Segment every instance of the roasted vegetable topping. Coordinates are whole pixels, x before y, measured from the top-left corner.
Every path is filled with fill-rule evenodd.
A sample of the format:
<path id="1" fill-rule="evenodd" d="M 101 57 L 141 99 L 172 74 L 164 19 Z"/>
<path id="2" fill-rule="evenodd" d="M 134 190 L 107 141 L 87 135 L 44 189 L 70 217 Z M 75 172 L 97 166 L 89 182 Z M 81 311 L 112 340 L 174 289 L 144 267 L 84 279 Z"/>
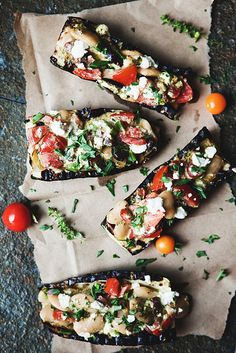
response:
<path id="1" fill-rule="evenodd" d="M 184 219 L 192 208 L 198 208 L 202 199 L 206 199 L 208 189 L 218 178 L 219 173 L 223 173 L 226 162 L 220 155 L 213 141 L 205 131 L 206 137 L 201 139 L 198 144 L 194 144 L 181 152 L 180 151 L 167 163 L 159 167 L 151 173 L 138 189 L 129 197 L 123 203 L 119 202 L 109 213 L 103 224 L 108 232 L 118 240 L 120 244 L 133 254 L 139 252 L 153 240 L 159 237 L 162 230 L 171 225 L 175 219 Z M 174 250 L 174 239 L 171 243 L 167 250 L 162 250 L 162 240 L 166 237 L 161 237 L 156 243 L 157 247 L 159 251 L 166 254 Z"/>
<path id="2" fill-rule="evenodd" d="M 32 168 L 34 177 L 38 177 L 42 176 L 42 172 L 51 170 L 55 177 L 63 171 L 69 175 L 70 172 L 77 173 L 82 176 L 86 175 L 90 176 L 97 175 L 103 176 L 113 174 L 123 169 L 131 168 L 142 163 L 148 155 L 152 153 L 156 148 L 157 138 L 149 123 L 138 115 L 130 112 L 101 110 L 101 114 L 93 118 L 86 115 L 88 112 L 72 110 L 73 111 L 60 111 L 49 114 L 44 114 L 40 113 L 34 116 L 30 117 L 27 123 L 27 135 Z"/>
<path id="3" fill-rule="evenodd" d="M 169 280 L 165 278 L 158 280 L 152 280 L 149 275 L 145 275 L 143 279 L 124 279 L 112 277 L 102 280 L 97 280 L 90 283 L 76 283 L 72 286 L 65 285 L 61 286 L 57 285 L 52 289 L 52 285 L 43 287 L 39 294 L 39 300 L 42 304 L 42 308 L 40 314 L 42 320 L 54 327 L 62 327 L 76 332 L 78 336 L 88 340 L 94 334 L 104 334 L 110 337 L 125 336 L 135 335 L 141 332 L 147 332 L 152 335 L 160 335 L 170 327 L 174 327 L 174 318 L 177 312 L 176 301 L 180 294 L 171 289 Z"/>

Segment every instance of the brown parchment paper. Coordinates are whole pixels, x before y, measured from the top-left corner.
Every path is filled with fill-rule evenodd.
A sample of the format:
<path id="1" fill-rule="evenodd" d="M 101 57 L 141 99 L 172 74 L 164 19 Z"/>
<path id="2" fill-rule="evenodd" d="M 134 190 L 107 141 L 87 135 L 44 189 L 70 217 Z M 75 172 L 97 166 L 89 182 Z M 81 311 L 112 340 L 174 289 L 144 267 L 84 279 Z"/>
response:
<path id="1" fill-rule="evenodd" d="M 28 233 L 34 245 L 35 260 L 39 268 L 42 282 L 58 281 L 74 275 L 111 269 L 134 269 L 136 258 L 158 257 L 157 261 L 147 268 L 151 271 L 155 271 L 162 275 L 166 275 L 178 282 L 188 282 L 186 289 L 193 297 L 193 310 L 187 318 L 178 323 L 178 335 L 194 334 L 207 335 L 216 339 L 220 338 L 224 330 L 229 306 L 236 287 L 236 262 L 235 258 L 236 238 L 235 222 L 236 214 L 234 206 L 226 201 L 231 195 L 228 185 L 222 185 L 213 193 L 212 197 L 190 216 L 179 223 L 171 233 L 178 235 L 178 239 L 185 244 L 181 255 L 171 254 L 164 258 L 157 254 L 154 245 L 133 257 L 118 246 L 113 240 L 108 237 L 100 226 L 101 221 L 115 202 L 127 196 L 121 186 L 128 183 L 130 194 L 144 178 L 137 169 L 116 176 L 116 197 L 112 196 L 106 188 L 104 178 L 95 178 L 79 179 L 60 182 L 45 182 L 32 180 L 28 173 L 21 188 L 22 193 L 27 197 L 40 209 L 41 215 L 39 224 L 32 226 Z M 102 23 L 107 23 L 115 33 L 126 40 L 165 62 L 180 66 L 190 66 L 199 74 L 208 74 L 208 51 L 206 37 L 195 44 L 193 40 L 182 34 L 174 33 L 171 28 L 160 25 L 159 15 L 167 13 L 177 18 L 185 20 L 204 28 L 206 35 L 210 30 L 212 0 L 158 0 L 142 0 L 133 2 L 84 11 L 77 15 Z M 17 14 L 15 25 L 19 46 L 22 51 L 26 82 L 27 115 L 35 113 L 59 109 L 81 108 L 85 106 L 97 107 L 126 108 L 124 104 L 117 102 L 113 96 L 101 90 L 93 83 L 84 81 L 51 65 L 49 60 L 62 27 L 66 19 L 67 15 L 55 15 Z M 212 117 L 204 108 L 204 99 L 210 87 L 199 84 L 200 98 L 197 103 L 185 105 L 179 122 L 171 121 L 155 112 L 144 109 L 143 114 L 152 120 L 163 119 L 159 124 L 171 141 L 147 165 L 150 170 L 171 157 L 178 147 L 182 148 L 197 132 L 204 125 L 217 135 L 217 126 Z M 48 205 L 56 207 L 65 213 L 75 227 L 86 234 L 86 240 L 81 244 L 79 240 L 68 241 L 60 235 L 55 225 L 53 230 L 41 232 L 38 227 L 44 223 L 53 224 L 47 216 Z M 116 351 L 117 347 L 97 347 L 86 343 L 76 342 L 58 337 L 54 337 L 52 351 L 56 353 L 70 353 L 111 352 Z M 210 245 L 200 239 L 213 233 L 219 234 L 221 239 Z M 219 282 L 214 281 L 221 267 L 229 269 L 230 275 Z M 79 202 L 75 214 L 70 214 L 74 198 L 78 198 Z M 196 250 L 206 250 L 209 257 L 197 258 Z M 202 279 L 204 268 L 211 274 L 208 280 Z M 96 259 L 97 251 L 104 248 L 104 254 Z M 189 45 L 196 45 L 199 49 L 194 53 Z M 120 259 L 111 258 L 114 253 L 119 255 Z M 95 185 L 95 190 L 91 192 L 90 185 Z M 178 125 L 182 126 L 177 134 L 176 131 Z M 135 26 L 135 33 L 130 29 Z M 70 103 L 74 100 L 74 108 Z M 183 271 L 178 270 L 183 265 Z"/>

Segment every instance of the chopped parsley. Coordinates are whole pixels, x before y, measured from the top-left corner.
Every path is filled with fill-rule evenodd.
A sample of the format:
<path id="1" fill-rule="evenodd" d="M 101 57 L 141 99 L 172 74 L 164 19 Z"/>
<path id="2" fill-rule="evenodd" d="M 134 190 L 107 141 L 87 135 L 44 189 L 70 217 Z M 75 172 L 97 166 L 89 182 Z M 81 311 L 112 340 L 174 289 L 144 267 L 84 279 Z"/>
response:
<path id="1" fill-rule="evenodd" d="M 72 240 L 76 238 L 84 239 L 84 235 L 80 232 L 69 226 L 65 218 L 57 208 L 54 208 L 48 207 L 48 215 L 55 219 L 57 225 L 62 234 L 65 235 L 68 240 Z"/>
<path id="2" fill-rule="evenodd" d="M 128 192 L 129 190 L 129 186 L 127 185 L 123 185 L 123 190 L 124 192 Z"/>
<path id="3" fill-rule="evenodd" d="M 91 293 L 92 297 L 96 300 L 99 295 L 103 293 L 103 290 L 101 284 L 97 283 L 93 284 L 93 285 L 91 289 Z"/>
<path id="4" fill-rule="evenodd" d="M 43 224 L 45 225 L 43 225 L 38 228 L 42 231 L 51 230 L 53 229 L 53 225 Z"/>
<path id="5" fill-rule="evenodd" d="M 43 116 L 43 114 L 41 113 L 37 113 L 39 114 L 34 115 L 32 119 L 32 121 L 35 125 Z"/>
<path id="6" fill-rule="evenodd" d="M 79 201 L 78 199 L 74 199 L 73 206 L 71 212 L 71 213 L 75 213 L 77 205 Z"/>
<path id="7" fill-rule="evenodd" d="M 207 280 L 209 277 L 210 273 L 206 270 L 204 268 L 203 272 L 202 279 Z"/>
<path id="8" fill-rule="evenodd" d="M 203 187 L 196 185 L 192 186 L 195 188 L 193 189 L 196 189 L 199 194 L 201 197 L 201 198 L 206 199 L 207 197 L 205 193 L 205 189 L 204 191 Z"/>
<path id="9" fill-rule="evenodd" d="M 105 176 L 110 174 L 111 171 L 115 169 L 115 164 L 110 160 L 106 165 L 103 171 L 103 175 Z"/>
<path id="10" fill-rule="evenodd" d="M 220 269 L 220 270 L 217 275 L 216 280 L 217 281 L 219 281 L 228 276 L 229 274 L 227 270 L 228 269 L 223 269 L 224 268 Z"/>
<path id="11" fill-rule="evenodd" d="M 178 133 L 181 127 L 179 124 L 176 128 L 176 133 Z"/>
<path id="12" fill-rule="evenodd" d="M 177 20 L 172 18 L 166 14 L 160 17 L 161 21 L 162 21 L 162 25 L 164 25 L 166 24 L 172 27 L 174 32 L 179 31 L 180 33 L 184 33 L 188 35 L 190 37 L 195 39 L 195 43 L 196 42 L 202 37 L 203 33 L 202 29 L 194 26 L 192 24 L 184 22 L 184 21 Z"/>
<path id="13" fill-rule="evenodd" d="M 102 70 L 106 69 L 111 62 L 110 61 L 96 60 L 92 62 L 89 66 L 90 68 L 94 69 L 98 68 Z"/>
<path id="14" fill-rule="evenodd" d="M 31 193 L 32 192 L 36 192 L 37 190 L 33 188 L 30 188 Z"/>
<path id="15" fill-rule="evenodd" d="M 72 100 L 70 100 L 72 106 L 74 106 L 74 101 Z"/>
<path id="16" fill-rule="evenodd" d="M 108 311 L 108 312 L 105 313 L 104 317 L 106 322 L 111 323 L 115 318 L 114 314 L 112 314 L 112 313 Z"/>
<path id="17" fill-rule="evenodd" d="M 196 252 L 196 256 L 200 258 L 201 257 L 207 257 L 208 260 L 209 258 L 205 250 L 199 250 Z"/>
<path id="18" fill-rule="evenodd" d="M 127 248 L 134 247 L 136 245 L 135 240 L 131 239 L 126 239 L 126 246 Z"/>
<path id="19" fill-rule="evenodd" d="M 96 255 L 97 258 L 101 256 L 104 252 L 104 250 L 98 250 L 97 253 L 97 257 Z"/>
<path id="20" fill-rule="evenodd" d="M 55 288 L 51 288 L 53 289 L 49 289 L 47 292 L 47 294 L 57 295 L 61 293 L 59 289 Z"/>
<path id="21" fill-rule="evenodd" d="M 139 267 L 143 266 L 143 267 L 156 261 L 158 259 L 156 258 L 151 258 L 147 259 L 137 259 L 135 263 L 136 266 Z"/>
<path id="22" fill-rule="evenodd" d="M 106 186 L 107 188 L 114 197 L 115 195 L 115 186 L 116 180 L 114 179 L 110 179 L 112 180 L 107 181 Z"/>
<path id="23" fill-rule="evenodd" d="M 120 258 L 120 256 L 116 254 L 112 254 L 114 255 L 111 257 L 116 258 Z"/>
<path id="24" fill-rule="evenodd" d="M 77 310 L 77 311 L 73 313 L 73 317 L 77 318 L 76 319 L 76 321 L 80 321 L 81 318 L 85 316 L 86 312 L 84 309 L 79 309 L 81 310 Z"/>
<path id="25" fill-rule="evenodd" d="M 216 234 L 212 234 L 207 237 L 209 238 L 202 238 L 201 240 L 208 243 L 209 244 L 213 244 L 215 241 L 216 240 L 220 239 L 220 236 Z"/>
<path id="26" fill-rule="evenodd" d="M 184 267 L 182 266 L 181 265 L 178 269 L 179 271 L 183 271 Z"/>
<path id="27" fill-rule="evenodd" d="M 195 52 L 199 49 L 195 46 L 191 45 L 188 47 L 190 48 Z"/>
<path id="28" fill-rule="evenodd" d="M 175 245 L 174 250 L 177 255 L 179 255 L 181 253 L 183 245 L 182 243 L 176 242 Z"/>
<path id="29" fill-rule="evenodd" d="M 95 189 L 94 185 L 90 185 L 90 189 L 93 191 Z"/>
<path id="30" fill-rule="evenodd" d="M 236 199 L 235 197 L 231 197 L 233 198 L 228 198 L 230 199 L 224 201 L 231 203 L 235 203 Z"/>
<path id="31" fill-rule="evenodd" d="M 141 167 L 139 170 L 142 175 L 147 176 L 149 171 L 149 168 L 145 167 Z"/>
<path id="32" fill-rule="evenodd" d="M 175 185 L 182 185 L 186 184 L 190 182 L 190 179 L 182 178 L 184 179 L 180 179 L 175 182 Z"/>

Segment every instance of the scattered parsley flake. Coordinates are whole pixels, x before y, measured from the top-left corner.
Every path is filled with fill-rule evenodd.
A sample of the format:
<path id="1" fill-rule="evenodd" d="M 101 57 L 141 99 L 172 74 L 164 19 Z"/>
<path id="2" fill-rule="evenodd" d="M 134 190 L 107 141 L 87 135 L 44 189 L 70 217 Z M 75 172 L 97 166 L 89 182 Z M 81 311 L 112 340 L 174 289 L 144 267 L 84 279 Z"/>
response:
<path id="1" fill-rule="evenodd" d="M 208 243 L 209 244 L 213 244 L 215 241 L 216 240 L 220 239 L 220 236 L 216 234 L 212 234 L 207 237 L 209 238 L 202 238 L 201 240 Z"/>
<path id="2" fill-rule="evenodd" d="M 205 189 L 204 191 L 203 187 L 196 185 L 194 185 L 194 189 L 196 189 L 199 194 L 200 195 L 202 199 L 206 199 L 207 197 L 205 193 Z"/>
<path id="3" fill-rule="evenodd" d="M 97 257 L 96 255 L 97 258 L 101 256 L 104 252 L 104 250 L 98 250 L 97 253 Z"/>
<path id="4" fill-rule="evenodd" d="M 199 49 L 195 46 L 191 45 L 188 47 L 190 48 L 195 52 Z"/>
<path id="5" fill-rule="evenodd" d="M 77 205 L 79 201 L 78 199 L 74 199 L 73 206 L 71 212 L 71 213 L 75 213 Z"/>
<path id="6" fill-rule="evenodd" d="M 94 185 L 90 185 L 90 189 L 93 191 L 95 189 Z"/>
<path id="7" fill-rule="evenodd" d="M 35 69 L 33 72 L 32 70 L 32 74 L 35 75 L 36 73 Z"/>
<path id="8" fill-rule="evenodd" d="M 209 277 L 210 273 L 206 270 L 204 268 L 203 276 L 202 274 L 202 279 L 207 280 Z"/>
<path id="9" fill-rule="evenodd" d="M 134 32 L 135 32 L 135 27 L 131 27 L 131 31 Z"/>
<path id="10" fill-rule="evenodd" d="M 223 211 L 223 208 L 220 207 L 219 210 Z"/>
<path id="11" fill-rule="evenodd" d="M 120 256 L 116 254 L 113 254 L 113 258 L 120 258 Z"/>
<path id="12" fill-rule="evenodd" d="M 186 256 L 185 258 L 184 256 L 182 260 L 185 261 L 186 260 Z"/>
<path id="13" fill-rule="evenodd" d="M 41 113 L 37 113 L 39 114 L 34 115 L 32 119 L 32 121 L 34 124 L 38 122 L 43 116 L 43 114 Z"/>
<path id="14" fill-rule="evenodd" d="M 50 203 L 52 201 L 48 199 L 49 200 L 45 200 L 45 203 Z"/>
<path id="15" fill-rule="evenodd" d="M 179 124 L 176 128 L 176 133 L 178 133 L 181 127 Z"/>
<path id="16" fill-rule="evenodd" d="M 199 257 L 207 257 L 209 259 L 207 254 L 205 250 L 199 250 L 196 252 L 196 256 Z"/>
<path id="17" fill-rule="evenodd" d="M 31 193 L 32 192 L 36 192 L 37 190 L 33 188 L 30 188 Z"/>
<path id="18" fill-rule="evenodd" d="M 195 39 L 195 43 L 196 42 L 202 37 L 203 33 L 202 28 L 200 28 L 196 27 L 189 23 L 171 18 L 169 15 L 165 14 L 160 17 L 161 21 L 162 21 L 162 25 L 164 25 L 166 24 L 172 27 L 174 32 L 178 31 L 177 30 L 181 33 L 185 33 L 190 37 Z"/>
<path id="19" fill-rule="evenodd" d="M 53 229 L 53 225 L 43 224 L 45 225 L 40 226 L 39 229 L 43 231 L 50 230 L 51 230 Z"/>
<path id="20" fill-rule="evenodd" d="M 124 192 L 128 192 L 129 190 L 129 186 L 127 185 L 123 185 L 123 188 Z"/>
<path id="21" fill-rule="evenodd" d="M 74 106 L 74 101 L 72 100 L 70 100 L 72 106 Z"/>
<path id="22" fill-rule="evenodd" d="M 148 259 L 137 259 L 135 263 L 136 266 L 138 267 L 143 266 L 143 267 L 147 265 L 156 261 L 158 259 L 156 258 L 150 258 Z"/>
<path id="23" fill-rule="evenodd" d="M 235 197 L 231 197 L 233 198 L 230 198 L 224 201 L 231 203 L 235 203 L 236 199 Z"/>
<path id="24" fill-rule="evenodd" d="M 181 265 L 178 269 L 179 271 L 183 271 L 184 267 L 182 266 Z"/>
<path id="25" fill-rule="evenodd" d="M 139 170 L 142 175 L 147 176 L 149 171 L 149 168 L 145 167 L 141 167 Z"/>
<path id="26" fill-rule="evenodd" d="M 112 180 L 107 181 L 106 186 L 107 188 L 114 197 L 115 195 L 115 186 L 116 180 L 114 179 L 110 179 Z"/>
<path id="27" fill-rule="evenodd" d="M 182 243 L 176 242 L 175 245 L 174 250 L 177 255 L 179 255 L 181 253 L 183 244 Z"/>
<path id="28" fill-rule="evenodd" d="M 218 273 L 217 278 L 216 276 L 216 281 L 219 281 L 228 276 L 229 274 L 227 270 L 228 269 L 224 269 L 222 267 Z"/>
<path id="29" fill-rule="evenodd" d="M 63 235 L 65 235 L 68 240 L 72 240 L 76 238 L 84 239 L 84 235 L 80 232 L 69 226 L 66 220 L 64 215 L 56 208 L 48 207 L 48 215 L 55 219 L 56 222 L 59 229 Z"/>

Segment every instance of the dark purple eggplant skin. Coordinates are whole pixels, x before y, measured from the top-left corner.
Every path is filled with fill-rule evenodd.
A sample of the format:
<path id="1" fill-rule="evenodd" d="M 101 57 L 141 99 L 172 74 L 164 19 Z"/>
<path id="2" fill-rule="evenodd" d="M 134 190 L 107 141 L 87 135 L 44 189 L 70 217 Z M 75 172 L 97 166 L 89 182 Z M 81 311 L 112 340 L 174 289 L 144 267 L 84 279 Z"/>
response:
<path id="1" fill-rule="evenodd" d="M 149 106 L 144 104 L 140 104 L 140 105 L 149 109 L 154 110 L 162 114 L 172 120 L 176 120 L 180 114 L 180 108 L 175 108 L 170 104 L 161 105 L 153 106 Z M 190 80 L 196 75 L 191 68 L 187 68 L 173 67 L 175 66 L 161 64 L 158 60 L 155 60 L 157 67 L 161 70 L 166 70 L 176 75 L 180 75 Z M 85 19 L 77 17 L 68 17 L 68 18 L 64 25 L 60 34 L 62 33 L 64 29 L 68 26 L 72 26 L 79 22 L 83 22 L 89 29 L 94 30 L 95 23 Z M 57 58 L 52 55 L 50 58 L 50 62 L 55 66 L 65 71 L 69 72 L 73 74 L 74 69 L 73 65 L 68 67 L 68 66 L 61 67 L 61 66 L 57 64 Z M 133 50 L 139 50 L 139 49 L 122 41 L 123 45 L 122 49 L 127 48 Z M 121 41 L 111 35 L 111 40 L 112 44 L 117 45 L 116 43 Z M 125 101 L 118 96 L 115 96 L 121 103 Z M 107 92 L 114 94 L 110 90 L 106 89 Z M 142 54 L 148 54 L 144 52 Z M 116 85 L 118 84 L 114 83 Z"/>
<path id="2" fill-rule="evenodd" d="M 118 337 L 110 337 L 106 335 L 98 334 L 94 334 L 94 337 L 90 338 L 86 340 L 82 337 L 78 336 L 74 331 L 63 328 L 55 327 L 48 323 L 43 324 L 53 333 L 64 338 L 77 340 L 99 345 L 108 345 L 127 346 L 148 345 L 152 345 L 164 342 L 168 342 L 174 340 L 176 337 L 176 332 L 175 328 L 169 328 L 164 331 L 161 335 L 157 336 L 150 334 L 146 331 L 130 336 L 121 335 Z M 93 282 L 99 280 L 106 280 L 109 278 L 114 277 L 120 279 L 134 279 L 143 279 L 144 281 L 146 275 L 150 275 L 152 281 L 153 280 L 158 281 L 162 280 L 162 277 L 156 274 L 148 274 L 144 272 L 136 271 L 132 271 L 113 270 L 109 271 L 106 271 L 93 274 L 88 274 L 69 278 L 63 281 L 50 284 L 45 284 L 38 289 L 45 287 L 49 289 L 55 288 L 62 289 L 73 286 L 77 283 L 88 283 Z"/>
<path id="3" fill-rule="evenodd" d="M 58 181 L 74 179 L 78 178 L 97 177 L 103 177 L 104 175 L 95 171 L 83 171 L 79 172 L 67 171 L 63 171 L 59 173 L 55 173 L 52 169 L 47 169 L 41 172 L 41 177 L 37 178 L 33 176 L 31 176 L 32 179 L 46 181 Z M 87 120 L 95 118 L 110 111 L 114 109 L 105 108 L 101 108 L 93 109 L 86 107 L 80 110 L 77 110 L 78 114 L 83 120 Z M 109 173 L 109 177 L 110 176 L 121 173 L 127 171 L 135 169 L 142 165 L 146 162 L 156 153 L 158 149 L 158 145 L 151 145 L 150 151 L 142 162 L 134 164 L 121 169 L 115 168 Z M 158 139 L 158 133 L 152 123 L 151 125 L 153 130 Z M 39 122 L 35 125 L 40 125 L 43 123 Z M 29 120 L 24 120 L 26 124 Z"/>
<path id="4" fill-rule="evenodd" d="M 198 133 L 183 149 L 178 152 L 178 155 L 181 157 L 187 152 L 192 150 L 199 146 L 201 142 L 207 138 L 213 141 L 214 140 L 209 130 L 204 126 Z M 208 186 L 206 190 L 207 197 L 217 186 L 221 182 L 226 179 L 231 175 L 232 171 L 222 171 L 218 172 L 214 181 L 210 184 Z M 152 181 L 157 169 L 162 165 L 168 165 L 172 160 L 174 156 L 166 162 L 162 164 L 153 170 L 144 180 L 137 188 L 145 188 Z M 139 240 L 136 245 L 140 245 L 143 247 L 139 250 L 133 251 L 133 253 L 131 249 L 126 248 L 131 255 L 136 255 L 155 242 L 156 239 L 154 239 L 147 244 Z M 164 232 L 169 229 L 170 226 L 166 222 L 165 220 L 162 220 L 159 225 L 159 228 L 162 228 Z M 107 222 L 105 217 L 101 224 L 101 225 L 106 231 L 110 232 L 111 230 Z M 130 199 L 136 190 L 125 199 L 129 203 Z M 185 208 L 189 211 L 187 212 L 190 213 L 193 211 L 192 208 L 186 206 Z M 180 220 L 174 218 L 172 225 Z M 225 161 L 225 159 L 221 156 Z M 201 200 L 202 202 L 205 200 Z"/>

